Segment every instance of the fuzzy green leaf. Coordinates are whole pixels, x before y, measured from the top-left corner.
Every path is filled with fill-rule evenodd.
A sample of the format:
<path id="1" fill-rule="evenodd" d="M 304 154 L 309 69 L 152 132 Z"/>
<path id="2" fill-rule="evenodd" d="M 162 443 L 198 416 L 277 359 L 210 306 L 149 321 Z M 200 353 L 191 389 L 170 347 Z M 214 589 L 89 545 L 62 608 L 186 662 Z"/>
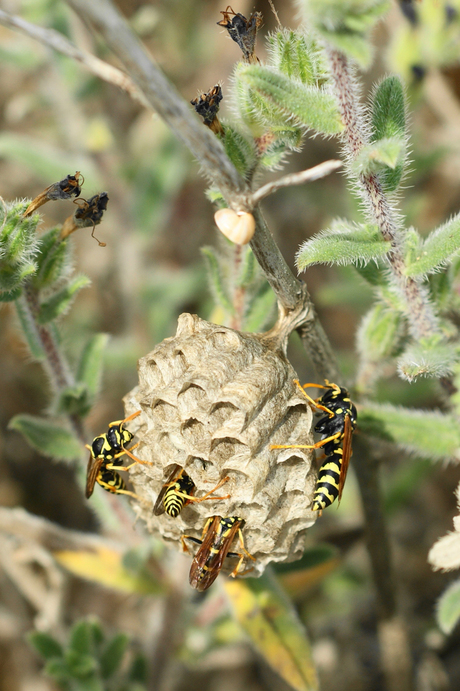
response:
<path id="1" fill-rule="evenodd" d="M 351 165 L 356 175 L 365 175 L 377 172 L 384 172 L 382 168 L 395 170 L 401 163 L 404 157 L 405 149 L 405 140 L 398 137 L 389 137 L 378 140 L 363 147 Z"/>
<path id="2" fill-rule="evenodd" d="M 66 286 L 61 289 L 40 305 L 40 309 L 37 321 L 41 324 L 46 324 L 55 319 L 67 311 L 76 295 L 81 289 L 90 285 L 91 281 L 87 276 L 80 274 L 71 279 Z"/>
<path id="3" fill-rule="evenodd" d="M 38 268 L 37 274 L 34 278 L 34 286 L 37 288 L 43 288 L 48 287 L 66 275 L 70 267 L 71 251 L 70 243 L 66 240 L 62 241 L 59 240 L 60 228 L 53 228 L 41 236 L 38 248 L 38 254 L 37 258 Z"/>
<path id="4" fill-rule="evenodd" d="M 244 246 L 242 250 L 243 256 L 239 270 L 237 280 L 237 286 L 242 287 L 248 287 L 254 280 L 257 275 L 257 263 L 254 254 L 249 246 Z"/>
<path id="5" fill-rule="evenodd" d="M 14 291 L 18 291 L 25 280 L 35 272 L 37 268 L 34 258 L 37 250 L 36 229 L 39 218 L 22 218 L 28 202 L 20 202 L 9 206 L 2 203 L 0 207 L 3 218 L 0 228 L 0 291 L 6 299 Z"/>
<path id="6" fill-rule="evenodd" d="M 69 648 L 79 655 L 88 655 L 92 653 L 93 646 L 92 643 L 92 634 L 91 627 L 88 621 L 84 620 L 79 620 L 73 627 L 71 631 L 69 643 Z"/>
<path id="7" fill-rule="evenodd" d="M 77 679 L 84 680 L 86 681 L 89 677 L 96 679 L 97 663 L 96 659 L 92 656 L 88 654 L 84 654 L 71 648 L 70 648 L 65 651 L 65 658 L 70 674 Z"/>
<path id="8" fill-rule="evenodd" d="M 365 264 L 370 261 L 386 255 L 390 248 L 390 243 L 383 240 L 377 228 L 373 226 L 362 224 L 354 224 L 341 221 L 334 223 L 331 228 L 324 230 L 302 244 L 296 256 L 296 265 L 299 271 L 302 271 L 310 265 L 320 263 L 344 265 L 349 264 Z"/>
<path id="9" fill-rule="evenodd" d="M 249 88 L 253 109 L 264 117 L 269 128 L 271 124 L 278 126 L 282 124 L 281 116 L 288 125 L 290 121 L 305 128 L 310 128 L 325 134 L 338 134 L 343 128 L 335 99 L 331 94 L 315 87 L 301 84 L 292 80 L 270 67 L 240 63 L 237 68 L 235 74 L 237 82 L 244 82 Z M 275 117 L 270 117 L 272 110 Z"/>
<path id="10" fill-rule="evenodd" d="M 359 418 L 358 427 L 363 433 L 386 440 L 395 442 L 410 452 L 414 453 L 422 458 L 437 460 L 451 459 L 460 455 L 460 430 L 456 416 L 433 411 L 414 410 L 387 404 L 377 404 L 365 403 L 359 407 Z"/>
<path id="11" fill-rule="evenodd" d="M 276 296 L 270 285 L 266 283 L 255 297 L 251 299 L 249 308 L 244 318 L 244 330 L 250 332 L 261 332 L 270 322 L 275 317 Z"/>
<path id="12" fill-rule="evenodd" d="M 240 174 L 245 177 L 249 171 L 253 168 L 255 161 L 255 153 L 253 143 L 232 127 L 225 125 L 223 138 L 221 140 L 228 156 Z"/>
<path id="13" fill-rule="evenodd" d="M 22 292 L 22 291 L 21 287 L 17 287 L 10 291 L 5 291 L 0 293 L 0 302 L 11 302 L 16 300 L 21 296 Z"/>
<path id="14" fill-rule="evenodd" d="M 55 658 L 47 661 L 46 665 L 44 667 L 44 673 L 57 681 L 64 690 L 70 689 L 70 686 L 66 684 L 71 680 L 71 674 L 69 669 L 65 660 L 60 658 Z"/>
<path id="15" fill-rule="evenodd" d="M 57 640 L 47 633 L 38 631 L 34 631 L 27 634 L 27 639 L 31 646 L 45 659 L 49 659 L 58 657 L 62 657 L 63 653 L 62 647 Z"/>
<path id="16" fill-rule="evenodd" d="M 83 417 L 87 415 L 91 409 L 92 402 L 90 400 L 87 387 L 85 383 L 79 382 L 73 386 L 64 388 L 60 393 L 56 408 L 56 412 L 63 414 L 78 415 L 79 417 Z"/>
<path id="17" fill-rule="evenodd" d="M 437 604 L 436 618 L 439 626 L 442 632 L 447 635 L 451 634 L 460 618 L 460 578 L 449 585 L 448 587 L 441 596 Z"/>
<path id="18" fill-rule="evenodd" d="M 365 265 L 355 265 L 354 268 L 366 282 L 373 286 L 384 286 L 388 284 L 388 274 L 378 262 L 375 261 Z"/>
<path id="19" fill-rule="evenodd" d="M 405 274 L 410 277 L 423 276 L 430 273 L 438 271 L 450 261 L 459 254 L 460 246 L 460 214 L 458 214 L 448 221 L 434 230 L 425 240 L 421 246 L 417 256 L 413 256 L 412 262 L 406 254 L 406 265 Z"/>
<path id="20" fill-rule="evenodd" d="M 298 0 L 308 24 L 313 24 L 318 31 L 330 44 L 358 62 L 361 66 L 366 67 L 371 63 L 372 51 L 369 36 L 370 31 L 374 25 L 386 12 L 390 8 L 389 0 Z"/>
<path id="21" fill-rule="evenodd" d="M 368 361 L 376 362 L 389 357 L 393 354 L 399 339 L 401 320 L 401 314 L 389 309 L 381 303 L 377 303 L 370 310 L 363 319 L 357 334 L 357 340 L 358 350 L 362 358 Z"/>
<path id="22" fill-rule="evenodd" d="M 25 414 L 20 414 L 12 418 L 9 423 L 9 428 L 16 430 L 24 436 L 32 448 L 47 456 L 68 461 L 79 459 L 81 456 L 82 448 L 71 432 L 42 418 Z"/>
<path id="23" fill-rule="evenodd" d="M 234 308 L 231 300 L 228 294 L 218 256 L 214 249 L 210 247 L 204 247 L 200 249 L 205 260 L 207 275 L 211 291 L 217 304 L 221 306 L 224 310 L 230 314 L 233 314 Z"/>
<path id="24" fill-rule="evenodd" d="M 398 371 L 401 376 L 411 382 L 421 376 L 438 378 L 450 375 L 453 371 L 455 363 L 458 361 L 459 357 L 453 345 L 446 342 L 439 336 L 435 336 L 428 339 L 423 339 L 416 343 L 409 346 L 408 348 L 398 360 Z"/>
<path id="25" fill-rule="evenodd" d="M 390 167 L 380 172 L 379 178 L 385 192 L 390 193 L 396 190 L 400 183 L 404 171 L 405 159 L 405 141 L 407 136 L 406 125 L 406 107 L 404 89 L 399 77 L 391 76 L 382 80 L 377 86 L 372 97 L 372 130 L 371 141 L 374 145 L 380 142 L 393 141 L 400 142 L 400 151 L 396 155 L 395 165 L 386 164 Z"/>
<path id="26" fill-rule="evenodd" d="M 110 640 L 99 659 L 100 665 L 101 675 L 103 679 L 108 679 L 113 676 L 118 669 L 121 663 L 129 641 L 129 637 L 125 634 L 119 633 Z"/>
<path id="27" fill-rule="evenodd" d="M 275 68 L 289 77 L 296 79 L 305 84 L 318 86 L 326 80 L 327 70 L 324 57 L 324 53 L 320 51 L 318 45 L 312 38 L 288 29 L 282 29 L 269 36 L 270 64 Z"/>
<path id="28" fill-rule="evenodd" d="M 77 381 L 85 384 L 92 401 L 100 389 L 103 369 L 103 362 L 104 352 L 108 342 L 108 334 L 100 333 L 94 335 L 88 342 L 82 353 L 77 372 Z"/>

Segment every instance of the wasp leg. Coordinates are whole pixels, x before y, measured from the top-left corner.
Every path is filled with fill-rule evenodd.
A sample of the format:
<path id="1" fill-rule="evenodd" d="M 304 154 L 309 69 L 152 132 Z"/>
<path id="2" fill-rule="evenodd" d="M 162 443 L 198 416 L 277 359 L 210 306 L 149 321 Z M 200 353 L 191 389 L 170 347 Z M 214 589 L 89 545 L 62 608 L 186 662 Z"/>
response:
<path id="1" fill-rule="evenodd" d="M 133 413 L 129 416 L 122 420 L 119 420 L 111 422 L 108 426 L 110 427 L 125 423 L 138 416 L 142 411 L 140 410 Z"/>
<path id="2" fill-rule="evenodd" d="M 99 485 L 113 494 L 122 494 L 130 496 L 140 501 L 144 501 L 140 496 L 128 490 L 119 489 L 113 488 L 113 486 L 108 484 L 101 480 L 97 480 Z M 117 470 L 119 469 L 117 466 Z"/>
<path id="3" fill-rule="evenodd" d="M 319 449 L 320 448 L 329 442 L 339 438 L 343 432 L 339 432 L 334 435 L 330 437 L 324 439 L 312 445 L 270 445 L 270 449 L 292 448 Z"/>
<path id="4" fill-rule="evenodd" d="M 182 548 L 184 553 L 190 553 L 190 552 L 185 542 L 186 539 L 188 539 L 195 542 L 196 543 L 201 545 L 202 544 L 202 540 L 186 535 L 182 535 L 180 539 L 181 539 Z"/>
<path id="5" fill-rule="evenodd" d="M 232 495 L 228 495 L 221 497 L 210 496 L 226 482 L 230 479 L 229 476 L 227 476 L 219 482 L 213 489 L 208 492 L 202 497 L 198 498 L 178 492 L 176 494 L 182 497 L 187 498 L 188 502 L 193 502 L 200 503 L 200 502 L 212 499 L 219 500 L 223 500 L 228 498 Z"/>
<path id="6" fill-rule="evenodd" d="M 328 387 L 324 387 L 320 385 L 314 384 L 306 384 L 302 386 L 298 380 L 294 380 L 294 382 L 308 401 L 313 406 L 317 409 L 319 409 L 327 413 L 331 418 L 334 417 L 334 412 L 324 406 L 320 404 L 314 399 L 313 399 L 305 392 L 304 388 L 313 386 L 320 388 L 330 388 Z"/>
<path id="7" fill-rule="evenodd" d="M 144 461 L 138 458 L 131 453 L 131 450 L 135 448 L 140 444 L 138 443 L 137 443 L 129 449 L 124 448 L 122 453 L 126 453 L 130 458 L 134 460 L 134 463 L 133 463 L 128 466 L 124 468 L 124 470 L 128 470 L 138 463 L 142 465 L 153 465 L 153 463 L 151 462 Z"/>

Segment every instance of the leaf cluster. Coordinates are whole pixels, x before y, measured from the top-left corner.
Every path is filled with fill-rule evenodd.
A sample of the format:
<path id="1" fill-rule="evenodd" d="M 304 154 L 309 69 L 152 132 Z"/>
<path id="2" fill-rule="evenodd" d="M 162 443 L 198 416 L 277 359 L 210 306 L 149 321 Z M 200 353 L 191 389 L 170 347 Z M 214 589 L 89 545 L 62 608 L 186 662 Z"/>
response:
<path id="1" fill-rule="evenodd" d="M 64 691 L 105 691 L 109 689 L 113 691 L 145 691 L 147 678 L 145 658 L 141 654 L 130 655 L 131 660 L 127 662 L 129 641 L 127 634 L 117 633 L 111 639 L 107 638 L 99 622 L 95 619 L 79 620 L 73 627 L 66 646 L 61 645 L 54 637 L 47 633 L 36 631 L 28 634 L 29 643 L 45 661 L 44 672 Z"/>

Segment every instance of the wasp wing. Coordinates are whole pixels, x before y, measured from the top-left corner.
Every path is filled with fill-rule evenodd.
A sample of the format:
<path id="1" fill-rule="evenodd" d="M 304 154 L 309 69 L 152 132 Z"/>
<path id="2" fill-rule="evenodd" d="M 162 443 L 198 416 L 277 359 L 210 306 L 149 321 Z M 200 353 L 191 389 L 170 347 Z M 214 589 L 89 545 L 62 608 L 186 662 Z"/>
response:
<path id="1" fill-rule="evenodd" d="M 153 513 L 157 516 L 162 515 L 165 511 L 164 502 L 163 502 L 165 495 L 169 488 L 171 484 L 177 477 L 181 471 L 181 466 L 174 464 L 168 475 L 167 479 L 160 492 L 155 503 Z"/>
<path id="2" fill-rule="evenodd" d="M 97 477 L 104 460 L 103 458 L 95 458 L 92 452 L 90 452 L 87 469 L 85 494 L 86 498 L 90 498 L 93 492 Z"/>
<path id="3" fill-rule="evenodd" d="M 222 568 L 224 559 L 227 556 L 236 533 L 242 522 L 236 521 L 222 540 L 216 544 L 216 533 L 220 524 L 220 517 L 215 517 L 213 522 L 206 534 L 205 538 L 192 563 L 189 580 L 190 584 L 199 591 L 204 591 L 210 587 L 216 579 Z M 209 553 L 212 546 L 216 551 Z"/>
<path id="4" fill-rule="evenodd" d="M 339 483 L 338 503 L 340 502 L 348 470 L 350 458 L 352 454 L 352 436 L 353 432 L 350 415 L 346 415 L 345 418 L 342 451 L 342 462 Z"/>

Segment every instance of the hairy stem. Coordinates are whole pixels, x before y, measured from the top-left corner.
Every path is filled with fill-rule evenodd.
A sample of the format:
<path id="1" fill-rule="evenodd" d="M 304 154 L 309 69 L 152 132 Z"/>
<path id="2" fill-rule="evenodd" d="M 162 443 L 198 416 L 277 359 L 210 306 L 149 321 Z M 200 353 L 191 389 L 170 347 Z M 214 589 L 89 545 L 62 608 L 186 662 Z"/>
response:
<path id="1" fill-rule="evenodd" d="M 402 240 L 395 213 L 375 174 L 361 175 L 359 180 L 360 194 L 365 206 L 373 221 L 378 227 L 384 240 L 391 242 L 391 249 L 387 256 L 388 262 L 396 284 L 404 298 L 406 307 L 406 314 L 413 336 L 418 339 L 429 336 L 438 330 L 438 324 L 433 308 L 423 287 L 415 280 L 404 275 L 404 260 Z M 329 58 L 334 87 L 345 129 L 345 140 L 346 148 L 351 159 L 355 159 L 364 145 L 368 143 L 367 127 L 359 106 L 359 89 L 355 79 L 350 70 L 346 56 L 338 51 L 329 50 Z"/>
<path id="2" fill-rule="evenodd" d="M 49 375 L 52 387 L 55 393 L 58 394 L 66 388 L 74 385 L 74 380 L 69 367 L 64 356 L 61 352 L 53 334 L 46 326 L 40 324 L 38 320 L 39 308 L 39 302 L 37 293 L 29 282 L 24 285 L 22 305 L 26 312 L 29 324 L 33 328 L 35 335 L 41 346 L 45 357 L 44 364 Z M 68 418 L 75 433 L 78 439 L 85 445 L 87 438 L 80 417 L 74 414 L 69 414 Z"/>

